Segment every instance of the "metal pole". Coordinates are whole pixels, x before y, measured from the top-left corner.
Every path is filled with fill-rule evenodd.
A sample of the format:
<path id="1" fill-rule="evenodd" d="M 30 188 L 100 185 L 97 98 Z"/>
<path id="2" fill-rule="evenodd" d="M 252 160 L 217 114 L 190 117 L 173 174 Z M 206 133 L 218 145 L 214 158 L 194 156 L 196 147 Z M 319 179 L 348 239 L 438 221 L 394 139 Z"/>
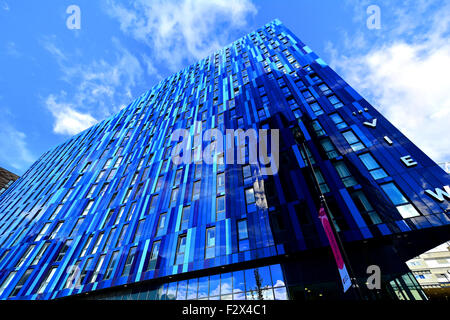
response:
<path id="1" fill-rule="evenodd" d="M 308 154 L 305 144 L 304 139 L 302 140 L 301 147 L 307 160 L 308 166 L 312 173 L 316 190 L 319 194 L 320 200 L 324 207 L 327 218 L 331 221 L 330 226 L 331 226 L 339 248 L 341 250 L 344 261 L 348 268 L 348 271 L 350 275 L 352 285 L 356 290 L 358 297 L 363 301 L 363 296 L 357 281 L 349 260 L 342 242 L 340 237 L 338 233 L 335 228 L 334 222 L 329 215 L 330 211 L 326 201 L 325 197 L 322 192 L 316 175 Z"/>

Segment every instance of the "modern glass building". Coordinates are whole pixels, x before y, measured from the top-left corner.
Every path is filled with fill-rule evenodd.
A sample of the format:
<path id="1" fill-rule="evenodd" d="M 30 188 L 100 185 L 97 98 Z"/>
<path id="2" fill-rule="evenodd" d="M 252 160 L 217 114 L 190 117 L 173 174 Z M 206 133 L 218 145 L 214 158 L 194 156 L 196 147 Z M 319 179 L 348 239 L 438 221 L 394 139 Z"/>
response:
<path id="1" fill-rule="evenodd" d="M 54 299 L 68 297 L 100 299 L 287 299 L 307 300 L 332 298 L 349 299 L 427 299 L 405 262 L 423 252 L 447 240 L 450 228 L 450 182 L 447 174 L 403 135 L 278 20 L 274 21 L 162 81 L 118 113 L 86 130 L 42 155 L 0 198 L 0 299 Z M 194 143 L 188 152 L 199 155 L 210 143 L 204 134 L 213 127 L 223 132 L 227 129 L 270 129 L 268 133 L 279 131 L 279 163 L 272 175 L 262 163 L 250 163 L 252 143 L 228 153 L 235 138 L 224 139 L 225 152 L 213 154 L 213 163 L 196 160 L 191 163 L 174 164 L 172 155 L 179 140 L 171 141 L 175 129 L 187 129 Z M 357 286 L 344 293 L 328 239 L 317 216 L 323 199 L 327 203 L 326 211 L 345 250 L 347 267 Z M 369 290 L 366 284 L 369 265 L 377 265 L 381 271 L 381 288 Z M 232 161 L 238 151 L 246 161 L 240 164 Z M 271 157 L 276 152 L 271 141 Z"/>

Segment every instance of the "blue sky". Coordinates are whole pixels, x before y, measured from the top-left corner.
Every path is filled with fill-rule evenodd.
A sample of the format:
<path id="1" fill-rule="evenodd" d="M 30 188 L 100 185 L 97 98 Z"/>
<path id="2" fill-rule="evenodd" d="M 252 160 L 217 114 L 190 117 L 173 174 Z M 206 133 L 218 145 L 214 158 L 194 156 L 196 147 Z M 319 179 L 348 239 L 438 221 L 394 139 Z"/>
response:
<path id="1" fill-rule="evenodd" d="M 328 63 L 405 134 L 437 162 L 450 161 L 450 144 L 447 127 L 450 123 L 450 36 L 450 7 L 447 0 L 386 1 L 382 0 L 298 0 L 294 1 L 270 0 L 187 0 L 179 1 L 57 0 L 34 1 L 18 0 L 0 0 L 0 166 L 19 174 L 23 173 L 42 153 L 64 141 L 72 135 L 111 115 L 162 79 L 274 19 L 278 18 Z M 81 9 L 81 29 L 68 30 L 66 8 L 74 3 Z M 366 10 L 371 4 L 380 7 L 381 29 L 368 29 L 366 22 L 370 15 Z"/>

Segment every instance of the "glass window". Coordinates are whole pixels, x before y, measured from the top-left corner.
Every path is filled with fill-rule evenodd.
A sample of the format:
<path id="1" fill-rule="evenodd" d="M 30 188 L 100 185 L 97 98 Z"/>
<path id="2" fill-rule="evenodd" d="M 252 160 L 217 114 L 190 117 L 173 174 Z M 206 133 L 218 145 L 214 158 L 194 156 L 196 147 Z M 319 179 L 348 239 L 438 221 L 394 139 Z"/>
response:
<path id="1" fill-rule="evenodd" d="M 347 124 L 338 113 L 333 113 L 335 114 L 330 114 L 330 117 L 338 129 L 342 129 L 347 127 L 348 126 Z"/>
<path id="2" fill-rule="evenodd" d="M 319 122 L 320 121 L 315 120 L 313 121 L 312 122 L 312 126 L 315 132 L 318 137 L 322 136 L 326 134 Z"/>
<path id="3" fill-rule="evenodd" d="M 225 274 L 221 274 L 221 295 L 230 294 L 232 293 L 232 274 L 230 273 L 223 273 Z"/>
<path id="4" fill-rule="evenodd" d="M 270 270 L 269 266 L 266 266 L 262 267 L 256 268 L 254 274 L 255 274 L 255 278 L 259 276 L 259 280 L 261 288 L 267 289 L 267 288 L 272 286 L 272 283 Z"/>
<path id="5" fill-rule="evenodd" d="M 132 190 L 132 188 L 129 188 L 126 192 L 124 199 L 122 203 L 127 203 L 130 197 Z"/>
<path id="6" fill-rule="evenodd" d="M 249 188 L 245 190 L 245 196 L 247 205 L 249 205 L 255 203 L 254 189 L 253 188 Z"/>
<path id="7" fill-rule="evenodd" d="M 274 265 L 270 266 L 271 274 L 274 288 L 275 287 L 280 287 L 285 286 L 285 283 L 283 273 L 280 265 L 278 264 L 276 265 Z"/>
<path id="8" fill-rule="evenodd" d="M 85 279 L 88 272 L 91 271 L 91 266 L 93 258 L 88 258 L 82 271 L 80 275 L 80 277 L 79 284 L 83 284 Z"/>
<path id="9" fill-rule="evenodd" d="M 55 210 L 52 214 L 50 218 L 49 219 L 49 220 L 53 220 L 57 215 L 59 213 L 63 206 L 62 204 L 59 204 Z"/>
<path id="10" fill-rule="evenodd" d="M 2 295 L 4 291 L 9 285 L 16 274 L 16 271 L 14 271 L 10 273 L 9 274 L 5 280 L 2 284 L 0 288 L 0 295 Z"/>
<path id="11" fill-rule="evenodd" d="M 243 177 L 244 181 L 244 183 L 248 183 L 251 182 L 251 176 L 252 178 L 251 170 L 251 166 L 249 165 L 244 165 L 242 168 Z"/>
<path id="12" fill-rule="evenodd" d="M 209 285 L 209 278 L 207 275 L 206 277 L 202 277 L 198 279 L 198 299 L 208 297 Z"/>
<path id="13" fill-rule="evenodd" d="M 184 262 L 184 257 L 186 246 L 186 234 L 184 234 L 179 236 L 178 241 L 176 255 L 175 264 L 183 264 Z"/>
<path id="14" fill-rule="evenodd" d="M 417 211 L 409 202 L 403 194 L 394 183 L 391 182 L 386 184 L 381 185 L 381 187 L 386 194 L 396 207 L 399 212 L 403 218 L 408 218 L 417 216 L 421 215 Z"/>
<path id="15" fill-rule="evenodd" d="M 107 188 L 108 190 L 109 183 L 107 182 L 105 182 L 100 190 L 99 195 L 97 196 L 102 197 L 103 197 L 106 192 Z M 90 200 L 89 202 L 93 201 L 94 200 Z M 92 204 L 91 205 L 92 207 Z"/>
<path id="16" fill-rule="evenodd" d="M 19 293 L 26 282 L 33 271 L 33 269 L 27 269 L 16 285 L 14 289 L 10 295 L 10 297 L 14 297 L 15 296 Z"/>
<path id="17" fill-rule="evenodd" d="M 217 170 L 220 171 L 224 171 L 225 167 L 224 154 L 222 153 L 217 156 Z"/>
<path id="18" fill-rule="evenodd" d="M 109 262 L 107 269 L 105 273 L 104 280 L 110 279 L 112 275 L 113 271 L 118 259 L 119 255 L 119 251 L 114 251 Z"/>
<path id="19" fill-rule="evenodd" d="M 343 105 L 343 103 L 336 97 L 338 96 L 332 95 L 328 97 L 328 98 L 330 102 L 336 109 L 342 107 Z"/>
<path id="20" fill-rule="evenodd" d="M 199 181 L 197 181 L 193 183 L 193 190 L 192 197 L 192 201 L 198 200 L 200 197 L 200 184 L 201 182 Z"/>
<path id="21" fill-rule="evenodd" d="M 279 288 L 274 288 L 274 299 L 277 300 L 288 300 L 287 292 L 285 287 L 281 287 Z"/>
<path id="22" fill-rule="evenodd" d="M 35 245 L 30 245 L 32 246 L 29 246 L 16 265 L 16 268 L 20 268 L 30 255 L 33 250 L 35 247 Z"/>
<path id="23" fill-rule="evenodd" d="M 343 183 L 345 187 L 351 187 L 357 184 L 356 180 L 354 178 L 351 174 L 344 162 L 343 160 L 336 162 L 335 161 L 334 166 Z"/>
<path id="24" fill-rule="evenodd" d="M 97 238 L 95 243 L 91 254 L 95 254 L 97 252 L 104 235 L 104 233 L 102 232 L 100 232 Z"/>
<path id="25" fill-rule="evenodd" d="M 104 259 L 105 259 L 105 254 L 101 255 L 98 261 L 94 271 L 91 278 L 90 282 L 92 283 L 96 281 L 97 277 L 100 272 L 101 268 L 103 264 Z"/>
<path id="26" fill-rule="evenodd" d="M 76 224 L 69 235 L 69 237 L 70 237 L 75 234 L 77 234 L 78 231 L 80 227 L 84 220 L 84 217 L 80 217 L 82 218 L 79 218 Z"/>
<path id="27" fill-rule="evenodd" d="M 220 173 L 218 174 L 217 175 L 217 193 L 224 193 L 225 191 L 225 175 L 224 173 Z"/>
<path id="28" fill-rule="evenodd" d="M 254 270 L 257 270 L 255 269 L 246 269 L 248 270 L 244 270 L 245 276 L 245 283 L 246 291 L 257 290 L 257 285 L 256 283 Z"/>
<path id="29" fill-rule="evenodd" d="M 125 206 L 121 206 L 119 209 L 118 213 L 115 220 L 114 224 L 118 224 L 122 216 L 125 209 Z"/>
<path id="30" fill-rule="evenodd" d="M 315 115 L 318 116 L 322 114 L 324 114 L 324 112 L 320 105 L 316 102 L 314 102 L 310 104 L 310 106 Z"/>
<path id="31" fill-rule="evenodd" d="M 89 235 L 89 236 L 86 242 L 80 255 L 80 257 L 83 257 L 86 253 L 91 242 L 93 237 L 93 235 Z"/>
<path id="32" fill-rule="evenodd" d="M 106 216 L 105 220 L 103 220 L 102 227 L 101 225 L 100 229 L 103 229 L 108 223 L 111 219 L 112 216 L 114 212 L 114 209 L 110 209 L 109 211 L 108 209 L 108 214 Z"/>
<path id="33" fill-rule="evenodd" d="M 249 250 L 249 243 L 248 234 L 247 223 L 247 219 L 244 219 L 237 222 L 238 230 L 238 239 L 239 251 L 244 251 Z"/>
<path id="34" fill-rule="evenodd" d="M 43 243 L 45 244 L 43 245 L 34 259 L 31 265 L 33 266 L 36 265 L 43 256 L 46 250 L 49 246 L 51 244 L 47 243 Z"/>
<path id="35" fill-rule="evenodd" d="M 116 231 L 117 230 L 114 226 L 114 228 L 112 228 L 110 232 L 103 248 L 103 250 L 107 250 L 109 249 L 113 239 Z"/>
<path id="36" fill-rule="evenodd" d="M 161 189 L 163 185 L 164 177 L 165 176 L 162 176 L 158 177 L 157 183 L 155 188 L 155 192 L 159 192 Z"/>
<path id="37" fill-rule="evenodd" d="M 187 300 L 193 300 L 197 299 L 198 280 L 199 279 L 195 278 L 193 279 L 189 279 L 188 281 Z"/>
<path id="38" fill-rule="evenodd" d="M 354 132 L 350 130 L 342 133 L 344 137 L 349 144 L 353 150 L 353 151 L 357 151 L 361 150 L 365 148 L 365 146 L 354 133 Z"/>
<path id="39" fill-rule="evenodd" d="M 226 215 L 225 206 L 225 196 L 221 196 L 216 198 L 216 219 L 218 220 L 222 220 L 224 219 Z"/>
<path id="40" fill-rule="evenodd" d="M 174 186 L 178 186 L 180 184 L 182 176 L 183 169 L 178 169 L 176 172 L 176 173 L 174 181 Z"/>
<path id="41" fill-rule="evenodd" d="M 354 191 L 351 195 L 353 200 L 354 200 L 355 204 L 368 224 L 375 224 L 382 223 L 381 219 L 368 200 L 365 195 L 361 190 L 356 190 L 358 191 Z"/>
<path id="42" fill-rule="evenodd" d="M 302 157 L 302 158 L 306 165 L 307 163 L 308 165 L 308 158 L 312 165 L 316 164 L 315 163 L 315 160 L 310 150 L 307 146 L 305 146 L 306 154 L 305 153 L 302 147 L 300 150 Z"/>
<path id="43" fill-rule="evenodd" d="M 190 206 L 184 206 L 182 210 L 181 225 L 180 229 L 183 230 L 188 228 L 190 213 Z"/>
<path id="44" fill-rule="evenodd" d="M 128 221 L 130 221 L 136 208 L 137 201 L 136 203 L 136 201 L 131 204 L 126 216 L 125 220 Z"/>
<path id="45" fill-rule="evenodd" d="M 177 293 L 176 300 L 186 300 L 187 288 L 187 280 L 183 280 L 185 281 L 180 281 L 178 282 Z"/>
<path id="46" fill-rule="evenodd" d="M 130 274 L 131 268 L 135 258 L 137 248 L 136 246 L 131 248 L 130 248 L 125 264 L 122 274 L 122 276 L 127 276 Z"/>
<path id="47" fill-rule="evenodd" d="M 201 178 L 202 166 L 201 164 L 195 164 L 194 179 L 199 179 Z M 201 149 L 199 148 L 197 148 L 199 153 L 200 151 L 201 153 Z"/>
<path id="48" fill-rule="evenodd" d="M 177 200 L 178 196 L 179 188 L 174 188 L 172 191 L 170 201 L 170 205 L 171 207 L 176 205 Z"/>
<path id="49" fill-rule="evenodd" d="M 324 95 L 328 95 L 328 94 L 332 93 L 332 92 L 328 86 L 324 83 L 320 84 L 318 85 L 320 86 L 318 86 L 320 90 L 321 90 Z"/>
<path id="50" fill-rule="evenodd" d="M 330 190 L 326 182 L 325 181 L 323 176 L 319 168 L 314 168 L 315 175 L 319 185 L 320 189 L 322 193 L 326 193 L 330 191 Z"/>
<path id="51" fill-rule="evenodd" d="M 366 168 L 367 168 L 374 179 L 380 179 L 386 177 L 387 177 L 387 175 L 383 168 L 382 168 L 370 153 L 366 153 L 359 155 L 360 160 L 362 161 Z"/>
<path id="52" fill-rule="evenodd" d="M 154 241 L 152 247 L 150 256 L 149 261 L 149 263 L 147 267 L 147 272 L 148 270 L 152 270 L 155 268 L 157 260 L 159 253 L 160 246 L 161 242 L 159 239 L 158 241 Z"/>
<path id="53" fill-rule="evenodd" d="M 331 159 L 338 157 L 339 155 L 333 144 L 329 138 L 324 138 L 326 139 L 322 139 L 320 142 L 328 158 Z"/>
<path id="54" fill-rule="evenodd" d="M 146 219 L 142 219 L 138 221 L 138 226 L 137 224 L 136 230 L 134 234 L 133 241 L 131 242 L 135 242 L 138 241 L 141 236 L 143 227 L 145 220 Z"/>
<path id="55" fill-rule="evenodd" d="M 212 275 L 210 276 L 209 287 L 209 295 L 210 297 L 215 296 L 219 296 L 220 294 L 220 274 L 215 274 L 217 275 Z"/>
<path id="56" fill-rule="evenodd" d="M 159 218 L 158 225 L 157 229 L 156 236 L 160 236 L 164 233 L 166 218 L 167 213 L 162 213 Z"/>
<path id="57" fill-rule="evenodd" d="M 120 247 L 124 242 L 128 227 L 128 224 L 127 224 L 125 225 L 124 225 L 120 234 L 117 240 L 116 247 Z"/>
<path id="58" fill-rule="evenodd" d="M 81 215 L 83 216 L 87 215 L 87 214 L 92 207 L 94 202 L 94 200 L 89 200 L 83 211 Z"/>
<path id="59" fill-rule="evenodd" d="M 40 232 L 37 236 L 35 240 L 36 242 L 41 240 L 45 235 L 51 224 L 52 223 L 46 223 L 43 227 Z"/>
<path id="60" fill-rule="evenodd" d="M 315 99 L 314 97 L 309 90 L 305 90 L 301 92 L 303 96 L 306 100 L 308 102 L 314 101 Z"/>
<path id="61" fill-rule="evenodd" d="M 150 203 L 149 214 L 152 214 L 156 212 L 157 207 L 158 195 L 154 195 L 152 198 Z"/>
<path id="62" fill-rule="evenodd" d="M 144 188 L 144 184 L 142 183 L 140 183 L 137 187 L 137 188 L 133 197 L 133 200 L 141 196 L 143 192 Z"/>
<path id="63" fill-rule="evenodd" d="M 394 183 L 388 183 L 380 186 L 382 187 L 382 188 L 386 193 L 394 205 L 399 205 L 408 203 L 408 201 L 400 191 Z"/>
<path id="64" fill-rule="evenodd" d="M 206 242 L 205 259 L 213 258 L 215 255 L 215 227 L 211 227 L 206 229 Z"/>

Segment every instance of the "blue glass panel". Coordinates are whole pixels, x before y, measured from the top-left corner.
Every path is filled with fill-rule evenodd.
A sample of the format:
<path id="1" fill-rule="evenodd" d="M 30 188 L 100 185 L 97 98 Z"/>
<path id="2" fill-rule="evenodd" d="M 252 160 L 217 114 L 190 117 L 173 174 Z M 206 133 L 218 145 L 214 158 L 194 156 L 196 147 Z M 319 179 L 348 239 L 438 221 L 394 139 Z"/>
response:
<path id="1" fill-rule="evenodd" d="M 244 275 L 244 271 L 237 271 L 233 272 L 233 293 L 236 293 L 245 291 L 245 284 Z"/>
<path id="2" fill-rule="evenodd" d="M 208 296 L 209 286 L 209 277 L 203 277 L 198 279 L 198 299 L 203 298 Z"/>

